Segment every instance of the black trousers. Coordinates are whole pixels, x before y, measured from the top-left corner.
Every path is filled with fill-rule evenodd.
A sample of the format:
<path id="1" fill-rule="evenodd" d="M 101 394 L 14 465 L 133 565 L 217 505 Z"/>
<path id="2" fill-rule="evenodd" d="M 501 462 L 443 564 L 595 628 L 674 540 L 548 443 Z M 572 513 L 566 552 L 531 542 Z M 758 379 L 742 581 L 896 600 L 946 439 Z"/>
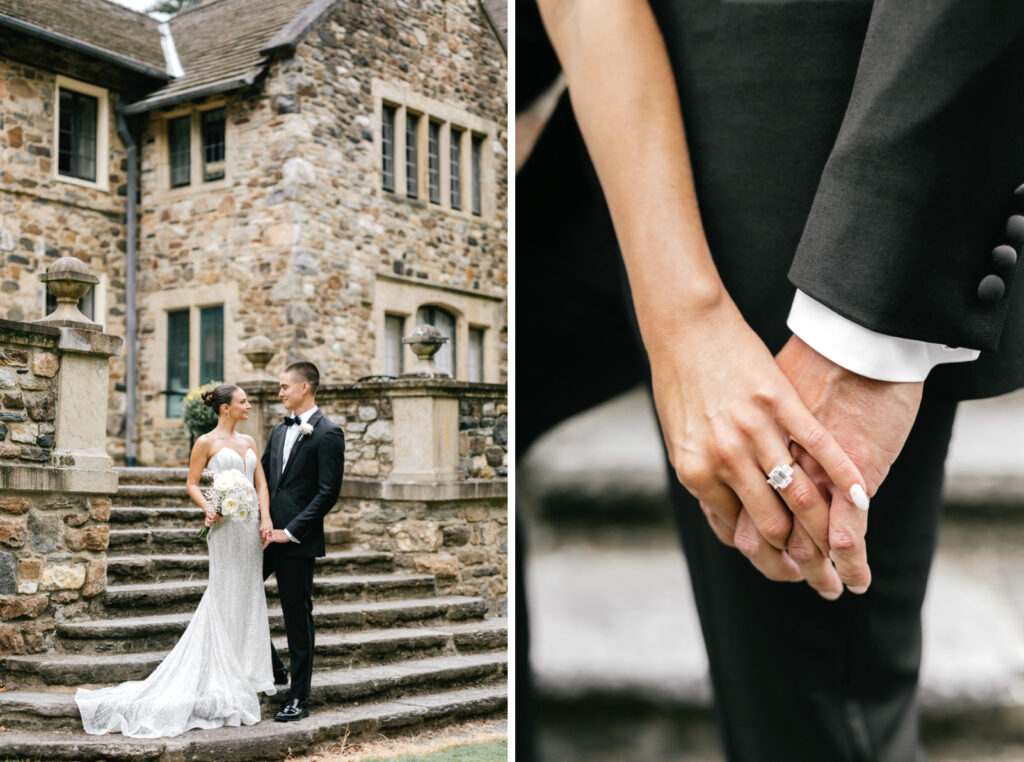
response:
<path id="1" fill-rule="evenodd" d="M 312 611 L 313 576 L 315 558 L 296 557 L 281 553 L 272 543 L 265 552 L 263 573 L 264 581 L 273 573 L 276 578 L 286 631 L 290 660 L 290 697 L 305 700 L 309 698 L 311 685 L 313 656 L 315 648 L 315 635 Z M 279 672 L 285 667 L 272 643 L 271 648 L 273 670 Z"/>

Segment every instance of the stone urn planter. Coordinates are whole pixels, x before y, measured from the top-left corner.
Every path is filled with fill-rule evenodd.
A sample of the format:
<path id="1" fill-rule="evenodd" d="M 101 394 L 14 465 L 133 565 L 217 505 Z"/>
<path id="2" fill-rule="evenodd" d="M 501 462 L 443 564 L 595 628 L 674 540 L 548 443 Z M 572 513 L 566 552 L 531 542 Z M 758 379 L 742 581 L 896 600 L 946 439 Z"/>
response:
<path id="1" fill-rule="evenodd" d="M 448 374 L 440 370 L 433 361 L 434 356 L 443 344 L 448 341 L 448 337 L 443 336 L 435 326 L 424 324 L 417 326 L 411 335 L 402 339 L 402 344 L 408 344 L 417 358 L 417 363 L 410 371 L 402 374 L 403 378 L 409 377 L 430 378 L 448 378 Z"/>
<path id="2" fill-rule="evenodd" d="M 47 271 L 38 276 L 56 298 L 58 303 L 56 310 L 37 322 L 58 327 L 70 327 L 86 330 L 101 331 L 101 326 L 87 318 L 78 308 L 78 302 L 99 280 L 98 276 L 91 274 L 84 262 L 74 257 L 64 257 L 57 260 Z"/>

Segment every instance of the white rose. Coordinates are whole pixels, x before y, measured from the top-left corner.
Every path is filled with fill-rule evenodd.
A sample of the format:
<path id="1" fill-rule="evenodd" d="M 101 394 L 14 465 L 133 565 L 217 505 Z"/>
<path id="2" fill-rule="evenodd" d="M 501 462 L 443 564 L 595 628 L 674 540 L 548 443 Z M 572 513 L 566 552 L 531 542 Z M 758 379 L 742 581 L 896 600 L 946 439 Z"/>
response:
<path id="1" fill-rule="evenodd" d="M 299 428 L 299 432 L 301 436 L 308 436 L 312 434 L 315 428 L 310 424 L 305 422 L 300 424 Z"/>
<path id="2" fill-rule="evenodd" d="M 213 484 L 215 489 L 219 491 L 225 491 L 229 489 L 231 485 L 231 471 L 221 472 L 215 476 Z"/>
<path id="3" fill-rule="evenodd" d="M 239 509 L 239 503 L 237 499 L 233 497 L 227 497 L 221 505 L 224 515 L 232 515 L 237 513 Z"/>

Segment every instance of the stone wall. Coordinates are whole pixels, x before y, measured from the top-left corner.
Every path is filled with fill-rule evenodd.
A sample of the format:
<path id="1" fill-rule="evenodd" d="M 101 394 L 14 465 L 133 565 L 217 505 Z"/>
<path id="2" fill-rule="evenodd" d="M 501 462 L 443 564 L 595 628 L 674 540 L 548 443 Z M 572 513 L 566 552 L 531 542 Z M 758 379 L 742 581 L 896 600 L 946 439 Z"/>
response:
<path id="1" fill-rule="evenodd" d="M 55 328 L 42 328 L 0 319 L 0 458 L 40 463 L 48 462 L 54 445 L 56 378 L 60 365 L 56 350 L 59 330 Z"/>
<path id="2" fill-rule="evenodd" d="M 0 321 L 0 486 L 0 654 L 46 651 L 54 646 L 56 622 L 90 615 L 100 605 L 96 598 L 105 589 L 111 494 L 116 491 L 117 477 L 103 451 L 103 423 L 110 359 L 120 348 L 119 338 L 96 332 Z M 79 395 L 60 406 L 61 395 Z"/>
<path id="3" fill-rule="evenodd" d="M 459 444 L 460 468 L 471 478 L 505 478 L 508 474 L 508 418 L 507 395 L 483 394 L 462 397 L 459 402 Z"/>
<path id="4" fill-rule="evenodd" d="M 47 651 L 54 647 L 54 623 L 64 620 L 83 618 L 100 611 L 101 602 L 96 597 L 106 589 L 106 552 L 109 536 L 110 499 L 106 497 L 60 494 L 47 490 L 38 492 L 4 492 L 0 499 L 0 655 Z M 51 480 L 40 472 L 40 486 L 46 487 Z"/>
<path id="5" fill-rule="evenodd" d="M 416 501 L 412 500 L 344 497 L 326 519 L 328 527 L 352 530 L 357 547 L 394 553 L 398 567 L 412 571 L 437 575 L 438 591 L 440 595 L 478 595 L 488 600 L 491 615 L 507 615 L 508 563 L 508 515 L 505 498 Z"/>

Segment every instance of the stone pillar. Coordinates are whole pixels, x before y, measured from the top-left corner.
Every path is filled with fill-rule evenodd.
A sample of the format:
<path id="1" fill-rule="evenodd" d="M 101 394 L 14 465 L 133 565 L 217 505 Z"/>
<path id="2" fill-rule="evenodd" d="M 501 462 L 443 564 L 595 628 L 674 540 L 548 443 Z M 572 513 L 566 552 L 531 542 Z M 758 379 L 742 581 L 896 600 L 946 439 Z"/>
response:
<path id="1" fill-rule="evenodd" d="M 243 344 L 241 352 L 253 366 L 253 379 L 238 384 L 245 390 L 248 399 L 252 406 L 248 420 L 241 423 L 238 427 L 239 432 L 253 437 L 257 444 L 258 455 L 262 456 L 271 429 L 276 421 L 272 410 L 276 401 L 279 381 L 268 373 L 267 366 L 277 351 L 272 342 L 264 336 L 254 336 Z"/>
<path id="2" fill-rule="evenodd" d="M 51 650 L 55 644 L 55 622 L 88 616 L 106 585 L 106 554 L 109 538 L 110 497 L 117 491 L 117 476 L 104 450 L 109 358 L 120 351 L 121 339 L 101 332 L 96 326 L 66 310 L 36 324 L 0 320 L 0 563 L 0 655 Z M 77 264 L 67 280 L 89 284 Z M 73 300 L 63 292 L 62 306 Z"/>
<path id="3" fill-rule="evenodd" d="M 394 481 L 445 483 L 461 480 L 465 476 L 459 468 L 459 408 L 457 390 L 463 385 L 446 379 L 408 379 L 402 378 L 391 385 L 386 394 L 392 400 L 394 463 L 387 480 Z"/>

